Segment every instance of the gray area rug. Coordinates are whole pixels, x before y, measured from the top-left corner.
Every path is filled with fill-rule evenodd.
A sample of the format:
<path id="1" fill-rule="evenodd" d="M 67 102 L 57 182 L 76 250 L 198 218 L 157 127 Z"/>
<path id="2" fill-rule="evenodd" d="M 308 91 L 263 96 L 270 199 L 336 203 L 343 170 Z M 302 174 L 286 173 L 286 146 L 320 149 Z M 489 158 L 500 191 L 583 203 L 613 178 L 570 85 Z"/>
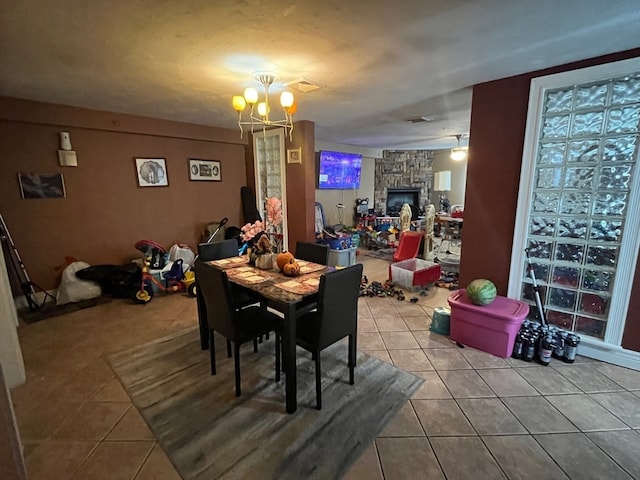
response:
<path id="1" fill-rule="evenodd" d="M 178 471 L 184 479 L 339 479 L 371 443 L 387 423 L 407 401 L 423 380 L 388 363 L 359 352 L 354 386 L 348 384 L 347 352 L 346 343 L 339 343 L 322 352 L 323 410 L 315 410 L 315 388 L 313 363 L 308 352 L 298 349 L 298 410 L 290 415 L 285 412 L 284 376 L 278 384 L 274 379 L 273 337 L 259 346 L 259 353 L 253 353 L 250 343 L 241 352 L 242 396 L 236 399 L 234 392 L 233 362 L 227 358 L 224 340 L 218 336 L 217 349 L 218 375 L 210 376 L 208 351 L 201 351 L 197 329 L 189 329 L 178 334 L 110 355 L 109 362 L 126 390 Z"/>

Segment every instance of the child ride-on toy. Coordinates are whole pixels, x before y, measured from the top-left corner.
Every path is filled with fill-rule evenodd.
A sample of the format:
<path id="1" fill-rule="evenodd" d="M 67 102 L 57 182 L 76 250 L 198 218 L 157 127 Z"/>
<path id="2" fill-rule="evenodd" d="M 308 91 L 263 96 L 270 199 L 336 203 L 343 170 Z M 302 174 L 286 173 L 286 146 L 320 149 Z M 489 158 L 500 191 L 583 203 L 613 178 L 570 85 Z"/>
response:
<path id="1" fill-rule="evenodd" d="M 180 259 L 174 262 L 171 269 L 163 274 L 165 282 L 164 284 L 149 272 L 149 261 L 145 258 L 143 261 L 140 289 L 135 292 L 133 296 L 134 303 L 145 304 L 149 302 L 153 299 L 154 293 L 153 284 L 162 292 L 175 292 L 185 290 L 190 297 L 196 297 L 196 292 L 195 275 L 193 271 L 188 271 L 184 274 L 182 270 L 183 261 Z"/>

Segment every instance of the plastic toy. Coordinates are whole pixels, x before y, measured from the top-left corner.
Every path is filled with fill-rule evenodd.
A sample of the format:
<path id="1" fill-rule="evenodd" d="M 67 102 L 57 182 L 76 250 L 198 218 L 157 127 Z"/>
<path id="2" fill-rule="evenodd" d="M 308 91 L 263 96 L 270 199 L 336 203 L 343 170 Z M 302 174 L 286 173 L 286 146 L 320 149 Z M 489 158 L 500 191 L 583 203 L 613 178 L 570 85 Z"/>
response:
<path id="1" fill-rule="evenodd" d="M 146 254 L 143 261 L 140 289 L 135 292 L 132 297 L 135 303 L 140 304 L 145 304 L 149 302 L 153 299 L 154 293 L 153 284 L 161 291 L 166 293 L 186 290 L 189 296 L 196 297 L 196 292 L 195 275 L 193 271 L 183 272 L 183 261 L 180 259 L 175 261 L 169 271 L 164 273 L 165 285 L 149 272 L 150 258 Z"/>

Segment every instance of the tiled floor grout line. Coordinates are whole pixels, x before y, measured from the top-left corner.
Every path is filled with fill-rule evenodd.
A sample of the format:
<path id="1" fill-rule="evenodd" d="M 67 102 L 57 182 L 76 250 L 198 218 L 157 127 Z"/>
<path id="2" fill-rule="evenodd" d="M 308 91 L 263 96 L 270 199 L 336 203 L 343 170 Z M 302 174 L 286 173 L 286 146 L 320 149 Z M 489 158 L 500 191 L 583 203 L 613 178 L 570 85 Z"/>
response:
<path id="1" fill-rule="evenodd" d="M 468 358 L 460 352 L 465 361 L 469 364 L 470 368 L 464 369 L 436 369 L 427 356 L 427 360 L 431 366 L 433 370 L 423 370 L 409 371 L 414 374 L 417 372 L 427 372 L 434 373 L 436 378 L 441 382 L 444 388 L 443 393 L 446 392 L 454 402 L 456 406 L 461 412 L 467 422 L 469 423 L 474 434 L 462 435 L 439 435 L 435 437 L 429 437 L 424 425 L 417 414 L 416 405 L 411 397 L 410 402 L 410 407 L 412 412 L 416 417 L 423 435 L 418 437 L 401 437 L 404 438 L 425 438 L 434 457 L 444 477 L 447 478 L 442 467 L 442 464 L 436 454 L 431 442 L 431 438 L 451 437 L 467 437 L 480 438 L 482 443 L 505 476 L 509 478 L 505 470 L 484 441 L 484 437 L 497 436 L 509 436 L 517 434 L 494 434 L 480 435 L 477 429 L 460 405 L 459 401 L 462 400 L 454 397 L 450 389 L 444 381 L 441 372 L 452 371 L 470 370 L 479 376 L 482 381 L 496 397 L 476 397 L 479 398 L 498 398 L 501 404 L 516 420 L 519 424 L 523 426 L 524 431 L 521 435 L 533 438 L 535 442 L 541 449 L 561 471 L 571 478 L 565 471 L 537 439 L 535 435 L 542 436 L 554 436 L 553 432 L 537 434 L 533 434 L 521 421 L 506 403 L 506 399 L 520 396 L 525 397 L 535 395 L 522 395 L 503 397 L 499 396 L 494 388 L 479 374 L 487 369 L 510 368 L 515 370 L 519 377 L 538 394 L 534 396 L 539 396 L 559 415 L 566 419 L 569 424 L 576 428 L 576 432 L 566 432 L 571 435 L 576 434 L 586 438 L 589 444 L 597 447 L 597 451 L 605 454 L 605 458 L 609 459 L 623 471 L 632 474 L 626 471 L 622 465 L 614 460 L 590 435 L 600 433 L 600 431 L 582 431 L 553 404 L 548 399 L 549 396 L 583 395 L 602 408 L 628 428 L 619 431 L 628 431 L 632 432 L 636 435 L 640 435 L 640 428 L 634 428 L 617 415 L 608 409 L 606 405 L 599 402 L 596 399 L 595 395 L 606 393 L 616 394 L 625 393 L 632 395 L 640 389 L 633 390 L 618 384 L 618 382 L 613 379 L 613 375 L 621 379 L 625 379 L 627 385 L 634 385 L 635 379 L 628 380 L 615 370 L 608 370 L 609 374 L 602 372 L 596 368 L 598 364 L 595 362 L 584 362 L 583 366 L 589 367 L 605 378 L 613 385 L 617 385 L 621 390 L 603 390 L 587 391 L 576 382 L 573 381 L 562 373 L 562 369 L 566 368 L 566 374 L 570 373 L 569 366 L 561 365 L 557 368 L 552 367 L 556 373 L 570 384 L 575 386 L 579 392 L 568 392 L 545 394 L 525 377 L 523 372 L 529 366 L 533 366 L 521 361 L 522 365 L 518 364 L 512 364 L 507 361 L 505 366 L 490 366 L 486 368 L 477 367 L 471 360 L 476 357 Z M 389 299 L 385 303 L 384 299 L 374 299 L 372 303 L 377 311 L 382 311 L 385 307 L 391 311 L 392 318 L 400 319 L 404 324 L 407 330 L 391 330 L 391 332 L 409 332 L 414 341 L 418 344 L 418 348 L 413 347 L 409 348 L 389 348 L 381 333 L 388 333 L 380 331 L 376 322 L 376 317 L 369 306 L 366 297 L 359 308 L 366 309 L 365 311 L 370 315 L 365 318 L 371 319 L 375 332 L 382 341 L 380 352 L 386 352 L 387 359 L 393 365 L 395 365 L 390 353 L 392 351 L 420 350 L 426 357 L 426 351 L 429 350 L 435 353 L 439 350 L 454 348 L 455 344 L 434 346 L 436 344 L 430 343 L 426 346 L 421 345 L 416 336 L 423 338 L 426 341 L 424 334 L 419 332 L 431 332 L 428 328 L 411 330 L 410 325 L 423 327 L 423 325 L 417 321 L 414 322 L 405 320 L 405 318 L 417 317 L 420 318 L 420 314 L 415 315 L 405 314 L 404 318 L 400 312 L 409 310 L 400 307 L 407 306 L 408 301 L 402 302 L 397 302 L 393 299 Z M 92 394 L 90 399 L 79 402 L 69 402 L 72 403 L 77 403 L 77 407 L 67 418 L 51 431 L 46 439 L 35 442 L 38 446 L 30 453 L 31 455 L 44 443 L 48 441 L 54 441 L 53 435 L 62 428 L 77 411 L 96 397 L 109 381 L 109 379 L 102 387 Z M 70 473 L 69 479 L 73 478 L 87 461 L 96 451 L 102 445 L 109 442 L 107 438 L 130 409 L 135 407 L 130 405 L 120 417 L 115 422 L 101 440 L 97 441 L 95 446 L 86 456 L 83 461 L 76 466 L 74 471 Z M 373 444 L 378 467 L 384 479 L 391 480 L 392 471 L 385 472 L 383 467 L 381 451 L 374 440 Z M 158 444 L 154 436 L 153 444 L 133 475 L 132 479 L 136 478 L 150 457 L 154 449 Z M 433 311 L 434 307 L 418 303 L 417 305 L 423 312 L 427 325 L 432 318 L 428 311 Z M 46 360 L 47 356 L 45 354 L 42 359 L 38 356 L 32 356 L 31 360 L 37 367 L 29 367 L 29 371 L 33 368 L 36 372 L 42 360 Z M 166 332 L 175 330 L 169 321 L 161 330 L 160 336 L 168 334 Z M 41 342 L 36 342 L 36 335 L 31 337 L 33 344 Z M 53 392 L 61 387 L 65 382 L 50 391 Z M 183 324 L 179 320 L 175 320 L 177 326 Z M 70 374 L 71 378 L 79 372 L 75 371 Z M 601 432 L 614 432 L 618 430 L 604 430 Z M 37 404 L 33 406 L 34 409 L 38 407 L 40 400 L 39 398 Z M 185 315 L 182 310 L 176 315 Z M 416 400 L 427 400 L 431 401 L 436 399 L 415 399 Z M 78 442 L 83 441 L 89 441 L 94 442 L 94 440 L 77 440 Z M 54 397 L 52 392 L 46 398 Z M 607 444 L 603 443 L 605 447 L 609 448 Z M 117 351 L 123 348 L 118 347 Z M 389 318 L 385 316 L 379 318 Z M 104 351 L 101 356 L 105 355 Z M 434 301 L 430 299 L 426 301 Z M 188 311 L 185 307 L 184 311 Z M 67 440 L 59 440 L 63 442 Z M 421 365 L 417 363 L 414 365 Z"/>
<path id="2" fill-rule="evenodd" d="M 458 401 L 459 399 L 455 397 L 440 374 L 441 371 L 452 371 L 444 369 L 436 369 L 434 366 L 434 370 L 446 388 L 455 404 L 471 427 L 476 435 L 463 435 L 479 439 L 494 462 L 507 479 L 509 476 L 499 461 L 484 440 L 483 435 L 481 435 Z M 529 437 L 538 444 L 556 466 L 569 478 L 571 478 L 560 466 L 556 461 L 544 448 L 537 440 L 534 435 L 520 420 L 504 401 L 504 397 L 500 396 L 497 391 L 490 386 L 480 374 L 478 370 L 487 370 L 477 368 L 463 355 L 466 361 L 470 363 L 471 370 L 477 374 L 481 380 L 495 395 L 498 400 L 514 418 L 520 426 L 522 426 L 526 433 L 520 434 Z M 413 412 L 417 418 L 439 466 L 446 479 L 446 475 L 441 462 L 431 444 L 431 438 L 424 428 L 417 413 L 413 404 L 413 398 L 410 402 Z M 525 378 L 520 373 L 513 365 L 507 364 L 507 368 L 511 369 L 528 385 L 536 391 L 538 395 L 545 399 L 549 404 L 553 408 L 561 415 L 566 418 L 555 406 L 547 401 L 545 395 Z M 590 441 L 595 444 L 590 438 L 568 419 L 567 420 L 572 425 Z M 616 461 L 613 462 L 625 471 Z M 511 436 L 511 434 L 503 434 L 503 436 Z M 461 369 L 465 371 L 470 369 Z M 486 435 L 490 437 L 495 435 Z"/>

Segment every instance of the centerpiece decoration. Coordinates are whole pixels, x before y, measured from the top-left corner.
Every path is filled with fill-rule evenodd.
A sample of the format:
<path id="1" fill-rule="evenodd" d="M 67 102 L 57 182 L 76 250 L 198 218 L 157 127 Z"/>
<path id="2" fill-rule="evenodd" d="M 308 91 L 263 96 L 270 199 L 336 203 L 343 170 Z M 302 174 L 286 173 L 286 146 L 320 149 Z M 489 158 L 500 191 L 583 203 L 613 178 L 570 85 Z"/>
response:
<path id="1" fill-rule="evenodd" d="M 249 263 L 261 269 L 268 270 L 273 268 L 273 247 L 268 234 L 263 230 L 264 226 L 262 221 L 258 220 L 252 224 L 248 223 L 241 228 L 241 239 L 247 243 L 247 253 L 249 257 Z"/>
<path id="2" fill-rule="evenodd" d="M 273 250 L 277 253 L 283 251 L 283 220 L 282 201 L 276 196 L 264 198 L 264 206 L 266 221 L 266 226 L 265 231 L 267 231 L 273 244 Z"/>
<path id="3" fill-rule="evenodd" d="M 289 252 L 282 252 L 277 255 L 276 260 L 277 267 L 281 270 L 284 275 L 293 277 L 300 274 L 300 265 L 296 261 L 295 257 Z"/>

